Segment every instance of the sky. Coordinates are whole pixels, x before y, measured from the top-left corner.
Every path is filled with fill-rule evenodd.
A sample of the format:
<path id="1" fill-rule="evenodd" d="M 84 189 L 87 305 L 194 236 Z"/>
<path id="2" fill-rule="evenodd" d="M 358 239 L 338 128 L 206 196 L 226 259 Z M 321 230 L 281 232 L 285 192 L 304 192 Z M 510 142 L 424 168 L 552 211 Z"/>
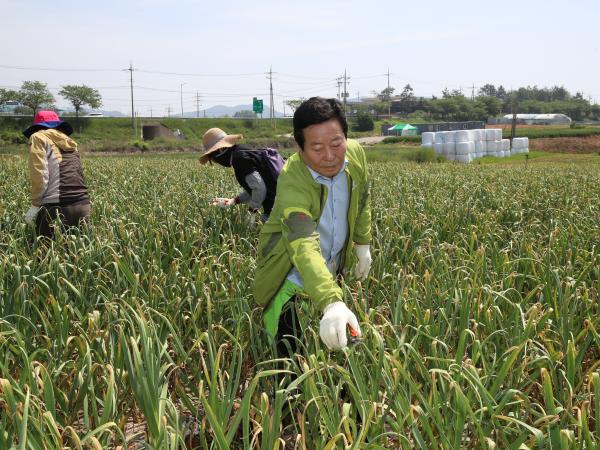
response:
<path id="1" fill-rule="evenodd" d="M 56 93 L 66 84 L 84 84 L 100 91 L 104 109 L 131 113 L 129 64 L 133 66 L 134 106 L 139 116 L 176 114 L 190 112 L 218 105 L 252 104 L 252 97 L 262 98 L 268 113 L 269 95 L 268 73 L 271 69 L 275 110 L 291 114 L 284 101 L 318 95 L 332 98 L 338 95 L 338 78 L 347 73 L 347 91 L 350 98 L 370 96 L 386 87 L 388 82 L 399 93 L 409 83 L 417 96 L 441 96 L 442 89 L 460 89 L 468 96 L 486 83 L 503 86 L 508 90 L 524 86 L 563 86 L 573 94 L 579 91 L 596 103 L 600 102 L 600 0 L 554 1 L 444 1 L 266 0 L 195 1 L 191 0 L 53 0 L 0 0 L 1 21 L 0 34 L 0 88 L 18 89 L 24 80 L 44 81 L 62 108 L 69 104 Z"/>

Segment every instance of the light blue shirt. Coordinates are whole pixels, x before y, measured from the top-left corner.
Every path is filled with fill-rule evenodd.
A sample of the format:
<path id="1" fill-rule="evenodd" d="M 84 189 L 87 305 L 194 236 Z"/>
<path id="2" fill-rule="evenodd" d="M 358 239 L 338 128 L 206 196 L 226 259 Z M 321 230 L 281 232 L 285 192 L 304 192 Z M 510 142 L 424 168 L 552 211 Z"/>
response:
<path id="1" fill-rule="evenodd" d="M 348 225 L 347 218 L 349 203 L 349 195 L 347 177 L 345 169 L 348 164 L 347 159 L 339 173 L 331 178 L 329 178 L 319 174 L 307 166 L 314 180 L 327 188 L 327 198 L 317 226 L 317 231 L 320 237 L 320 245 L 321 253 L 325 261 L 330 272 L 335 276 L 339 267 L 341 254 L 346 242 L 348 233 Z M 290 281 L 303 288 L 303 281 L 297 269 L 294 266 L 286 278 Z"/>

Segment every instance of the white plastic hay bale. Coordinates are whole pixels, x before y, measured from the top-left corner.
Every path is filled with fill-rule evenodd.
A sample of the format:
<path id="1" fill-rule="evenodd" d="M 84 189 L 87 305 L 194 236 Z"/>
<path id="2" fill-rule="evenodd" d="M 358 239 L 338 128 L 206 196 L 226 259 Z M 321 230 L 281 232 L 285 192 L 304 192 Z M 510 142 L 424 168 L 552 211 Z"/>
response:
<path id="1" fill-rule="evenodd" d="M 508 139 L 503 139 L 501 140 L 502 144 L 502 150 L 505 151 L 510 151 L 510 140 Z"/>
<path id="2" fill-rule="evenodd" d="M 480 140 L 476 141 L 474 141 L 474 152 L 476 153 L 480 153 L 484 152 L 483 147 L 483 142 Z"/>
<path id="3" fill-rule="evenodd" d="M 496 140 L 495 143 L 496 152 L 502 152 L 503 150 L 503 145 L 501 140 Z"/>
<path id="4" fill-rule="evenodd" d="M 422 145 L 425 146 L 431 147 L 431 143 L 432 145 L 434 141 L 435 132 L 423 132 L 421 136 L 422 138 Z"/>
<path id="5" fill-rule="evenodd" d="M 481 142 L 481 150 L 483 153 L 487 153 L 487 141 L 483 140 Z"/>
<path id="6" fill-rule="evenodd" d="M 474 152 L 474 144 L 471 140 L 466 142 L 457 142 L 456 145 L 456 154 L 459 155 L 466 155 L 470 154 Z"/>
<path id="7" fill-rule="evenodd" d="M 521 138 L 523 139 L 523 148 L 528 148 L 529 146 L 529 139 L 530 138 L 526 137 Z"/>
<path id="8" fill-rule="evenodd" d="M 459 143 L 460 142 L 467 142 L 471 140 L 470 133 L 469 135 L 469 130 L 458 130 L 454 132 L 455 142 Z"/>
<path id="9" fill-rule="evenodd" d="M 482 140 L 481 137 L 481 130 L 477 129 L 473 129 L 475 130 L 469 130 L 471 131 L 472 139 L 475 142 L 479 142 Z"/>
<path id="10" fill-rule="evenodd" d="M 444 142 L 447 143 L 452 143 L 456 142 L 455 137 L 455 131 L 446 131 L 444 137 Z"/>
<path id="11" fill-rule="evenodd" d="M 443 144 L 444 142 L 444 133 L 445 132 L 442 131 L 434 133 L 434 143 L 439 143 Z"/>
<path id="12" fill-rule="evenodd" d="M 456 153 L 456 146 L 455 142 L 448 142 L 444 143 L 444 154 L 447 155 L 455 155 Z"/>
<path id="13" fill-rule="evenodd" d="M 487 151 L 486 149 L 487 154 L 494 154 L 496 151 L 497 153 L 497 146 L 496 141 L 486 141 Z"/>
<path id="14" fill-rule="evenodd" d="M 475 154 L 477 158 L 480 158 L 486 156 L 486 153 L 484 152 L 476 152 Z"/>
<path id="15" fill-rule="evenodd" d="M 529 149 L 528 147 L 524 149 L 520 152 L 523 153 L 527 154 L 529 153 Z"/>
<path id="16" fill-rule="evenodd" d="M 495 140 L 499 141 L 502 140 L 502 129 L 494 129 L 496 134 L 496 136 Z"/>
<path id="17" fill-rule="evenodd" d="M 496 134 L 495 129 L 487 129 L 485 130 L 486 134 L 485 140 L 488 141 L 495 141 L 496 139 Z"/>
<path id="18" fill-rule="evenodd" d="M 434 152 L 438 155 L 440 155 L 444 154 L 444 144 L 442 143 L 435 143 L 435 142 L 432 144 Z"/>
<path id="19" fill-rule="evenodd" d="M 456 157 L 456 161 L 467 164 L 471 162 L 471 156 L 468 154 L 458 155 L 457 153 Z"/>

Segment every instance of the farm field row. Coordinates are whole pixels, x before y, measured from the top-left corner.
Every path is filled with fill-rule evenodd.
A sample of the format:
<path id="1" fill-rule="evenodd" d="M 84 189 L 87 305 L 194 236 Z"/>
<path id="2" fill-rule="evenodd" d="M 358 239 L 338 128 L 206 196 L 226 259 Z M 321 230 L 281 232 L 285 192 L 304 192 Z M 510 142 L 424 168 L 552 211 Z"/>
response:
<path id="1" fill-rule="evenodd" d="M 370 170 L 373 180 L 373 268 L 367 282 L 343 282 L 346 298 L 361 321 L 363 340 L 343 352 L 329 353 L 318 337 L 318 316 L 308 301 L 300 318 L 305 330 L 302 349 L 282 373 L 273 359 L 250 291 L 259 229 L 248 222 L 245 211 L 209 208 L 210 197 L 237 192 L 233 174 L 217 167 L 199 167 L 196 154 L 108 156 L 84 156 L 83 161 L 93 207 L 91 228 L 48 244 L 35 243 L 21 216 L 29 208 L 25 156 L 0 156 L 0 448 L 140 448 L 274 448 L 282 440 L 291 448 L 594 448 L 600 445 L 600 249 L 600 156 L 544 154 L 480 164 L 418 164 L 387 157 L 400 153 L 377 146 L 371 152 Z"/>

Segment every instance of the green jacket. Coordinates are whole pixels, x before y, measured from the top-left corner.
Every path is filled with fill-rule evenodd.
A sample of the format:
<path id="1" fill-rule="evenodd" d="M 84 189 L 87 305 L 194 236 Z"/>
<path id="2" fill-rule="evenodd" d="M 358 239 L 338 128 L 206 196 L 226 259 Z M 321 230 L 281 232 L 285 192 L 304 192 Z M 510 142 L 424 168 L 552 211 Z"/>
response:
<path id="1" fill-rule="evenodd" d="M 259 240 L 257 269 L 253 287 L 254 300 L 263 307 L 267 307 L 282 285 L 294 265 L 304 281 L 304 291 L 315 303 L 321 311 L 329 304 L 343 299 L 343 294 L 334 277 L 329 271 L 321 254 L 317 225 L 327 198 L 327 188 L 315 181 L 297 152 L 288 159 L 279 176 L 278 180 L 275 203 L 268 221 L 263 225 Z M 366 158 L 363 148 L 356 141 L 348 140 L 346 155 L 348 163 L 345 169 L 349 186 L 350 198 L 348 212 L 348 236 L 345 248 L 341 257 L 342 264 L 340 270 L 344 271 L 351 267 L 354 261 L 353 243 L 360 244 L 368 244 L 371 239 L 371 223 L 370 190 Z"/>

